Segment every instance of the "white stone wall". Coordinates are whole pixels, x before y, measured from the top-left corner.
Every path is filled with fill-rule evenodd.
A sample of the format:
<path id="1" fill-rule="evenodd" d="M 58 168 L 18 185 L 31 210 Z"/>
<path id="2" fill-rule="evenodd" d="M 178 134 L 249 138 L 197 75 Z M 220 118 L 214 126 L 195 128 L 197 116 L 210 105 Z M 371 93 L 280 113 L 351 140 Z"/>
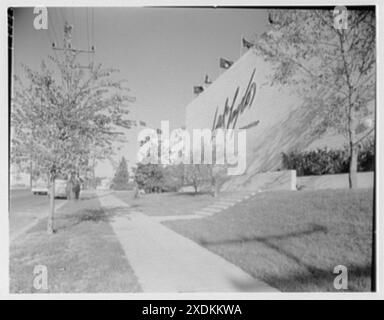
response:
<path id="1" fill-rule="evenodd" d="M 258 125 L 247 128 L 247 170 L 243 176 L 231 177 L 231 186 L 236 189 L 252 180 L 255 175 L 262 172 L 275 171 L 281 168 L 281 153 L 294 148 L 302 149 L 310 144 L 314 139 L 307 136 L 310 113 L 301 107 L 303 102 L 294 89 L 287 87 L 273 86 L 269 85 L 271 66 L 255 54 L 253 50 L 248 50 L 231 68 L 227 70 L 217 79 L 201 94 L 186 107 L 186 127 L 188 131 L 197 128 L 212 128 L 216 112 L 221 115 L 224 111 L 226 99 L 231 107 L 237 87 L 239 90 L 238 95 L 233 108 L 237 108 L 247 90 L 253 71 L 255 70 L 253 81 L 256 85 L 256 93 L 252 103 L 239 116 L 235 128 L 240 128 L 259 121 Z"/>

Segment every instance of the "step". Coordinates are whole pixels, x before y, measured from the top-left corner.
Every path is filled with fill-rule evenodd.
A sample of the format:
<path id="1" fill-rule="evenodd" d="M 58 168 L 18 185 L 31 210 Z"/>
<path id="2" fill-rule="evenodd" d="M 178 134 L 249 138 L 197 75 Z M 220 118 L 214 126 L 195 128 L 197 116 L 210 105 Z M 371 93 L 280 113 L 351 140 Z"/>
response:
<path id="1" fill-rule="evenodd" d="M 211 207 L 207 207 L 203 209 L 204 211 L 213 212 L 215 213 L 218 212 L 222 211 L 224 209 Z"/>

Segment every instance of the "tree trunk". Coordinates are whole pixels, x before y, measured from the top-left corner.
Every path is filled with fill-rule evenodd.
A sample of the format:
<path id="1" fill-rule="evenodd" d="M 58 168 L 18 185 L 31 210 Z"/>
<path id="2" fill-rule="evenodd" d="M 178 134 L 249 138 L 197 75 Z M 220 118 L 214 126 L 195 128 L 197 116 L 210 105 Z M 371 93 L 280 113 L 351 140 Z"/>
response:
<path id="1" fill-rule="evenodd" d="M 94 156 L 92 163 L 92 189 L 96 189 L 97 187 L 96 183 L 95 168 L 96 164 L 95 162 L 95 158 Z"/>
<path id="2" fill-rule="evenodd" d="M 353 108 L 351 105 L 348 117 L 349 143 L 349 153 L 350 157 L 349 170 L 349 189 L 353 189 L 357 188 L 357 171 L 358 151 L 358 146 L 356 143 L 356 138 L 355 140 L 356 134 L 355 135 L 356 124 L 356 120 L 354 117 Z"/>
<path id="3" fill-rule="evenodd" d="M 47 227 L 47 233 L 49 234 L 53 234 L 54 232 L 54 219 L 55 201 L 55 178 L 51 179 L 50 194 L 50 200 L 49 213 Z"/>
<path id="4" fill-rule="evenodd" d="M 70 178 L 67 182 L 66 191 L 67 195 L 67 199 L 69 200 L 73 200 L 74 199 L 73 184 L 72 180 Z"/>
<path id="5" fill-rule="evenodd" d="M 219 185 L 217 181 L 218 180 L 215 180 L 214 191 L 214 195 L 212 196 L 217 197 L 219 194 Z"/>
<path id="6" fill-rule="evenodd" d="M 215 171 L 213 165 L 210 166 L 211 185 L 211 193 L 213 197 L 217 197 L 218 195 L 219 190 L 217 178 L 215 175 Z"/>
<path id="7" fill-rule="evenodd" d="M 356 145 L 354 145 L 351 141 L 350 146 L 350 156 L 349 175 L 349 188 L 353 189 L 357 188 L 357 171 L 358 153 L 358 149 Z"/>
<path id="8" fill-rule="evenodd" d="M 137 198 L 139 198 L 140 192 L 139 194 L 139 189 L 137 185 L 138 184 L 135 184 L 133 197 L 136 199 Z"/>
<path id="9" fill-rule="evenodd" d="M 30 188 L 32 191 L 33 183 L 33 168 L 32 157 L 30 160 Z"/>
<path id="10" fill-rule="evenodd" d="M 185 180 L 185 173 L 184 164 L 182 164 L 184 163 L 180 164 L 181 168 L 181 172 L 180 183 L 181 186 L 184 186 Z"/>
<path id="11" fill-rule="evenodd" d="M 217 189 L 216 180 L 214 176 L 212 174 L 211 181 L 211 193 L 213 197 L 216 197 L 217 195 Z"/>

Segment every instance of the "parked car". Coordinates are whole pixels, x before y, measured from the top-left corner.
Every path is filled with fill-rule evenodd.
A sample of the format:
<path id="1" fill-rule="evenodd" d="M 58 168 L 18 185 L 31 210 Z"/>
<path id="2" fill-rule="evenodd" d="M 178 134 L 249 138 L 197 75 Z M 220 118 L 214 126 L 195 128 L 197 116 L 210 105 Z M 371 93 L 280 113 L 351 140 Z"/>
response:
<path id="1" fill-rule="evenodd" d="M 32 183 L 32 187 L 31 192 L 35 195 L 39 195 L 43 194 L 44 195 L 48 194 L 48 186 L 46 181 L 42 179 L 40 179 Z"/>
<path id="2" fill-rule="evenodd" d="M 56 179 L 55 182 L 55 198 L 66 198 L 68 197 L 67 188 L 67 180 L 61 179 Z M 50 186 L 48 189 L 48 195 L 50 195 Z"/>

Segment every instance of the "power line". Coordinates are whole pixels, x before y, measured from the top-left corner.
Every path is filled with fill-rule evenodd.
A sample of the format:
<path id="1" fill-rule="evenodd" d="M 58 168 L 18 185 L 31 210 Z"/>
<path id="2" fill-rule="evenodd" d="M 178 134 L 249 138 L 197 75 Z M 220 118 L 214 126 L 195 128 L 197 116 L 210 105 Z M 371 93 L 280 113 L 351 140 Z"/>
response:
<path id="1" fill-rule="evenodd" d="M 63 8 L 61 9 L 58 8 L 57 10 L 61 16 L 62 20 L 63 18 L 63 22 L 64 24 L 67 20 L 65 17 L 64 9 Z"/>
<path id="2" fill-rule="evenodd" d="M 75 18 L 74 8 L 72 6 L 71 10 L 72 22 L 73 25 L 76 25 Z M 78 37 L 76 35 L 76 41 Z M 75 34 L 73 38 L 74 38 L 75 41 Z"/>
<path id="3" fill-rule="evenodd" d="M 47 29 L 48 33 L 47 31 L 48 40 L 51 46 L 53 45 L 54 42 L 55 44 L 55 39 L 53 33 L 53 27 L 52 30 L 48 26 L 48 31 Z"/>
<path id="4" fill-rule="evenodd" d="M 52 31 L 50 30 L 51 28 L 49 27 L 48 28 L 48 32 L 47 34 L 49 38 L 52 43 L 51 42 L 52 47 L 54 43 L 59 40 L 58 39 L 53 22 L 51 16 L 48 11 L 48 20 L 49 26 L 53 26 L 52 27 Z M 57 54 L 55 50 L 54 53 L 54 54 L 57 60 L 59 60 Z M 52 37 L 53 37 L 53 41 L 52 41 Z M 59 43 L 57 42 L 57 43 L 58 45 Z M 52 33 L 53 30 L 53 35 Z"/>
<path id="5" fill-rule="evenodd" d="M 92 24 L 91 28 L 92 36 L 92 50 L 95 51 L 95 47 L 94 30 L 94 8 L 91 8 L 91 16 Z M 92 65 L 94 62 L 94 55 L 92 55 Z"/>
<path id="6" fill-rule="evenodd" d="M 63 8 L 62 11 L 63 9 L 63 14 L 65 21 L 69 22 L 68 19 L 67 12 L 67 8 Z"/>
<path id="7" fill-rule="evenodd" d="M 72 32 L 73 26 L 72 26 L 67 22 L 65 22 L 64 27 L 64 43 L 63 47 L 58 47 L 54 45 L 53 44 L 52 49 L 55 51 L 62 51 L 67 52 L 69 51 L 75 53 L 88 53 L 88 56 L 90 53 L 94 54 L 94 49 L 92 45 L 92 50 L 89 50 L 89 46 L 87 49 L 78 49 L 74 48 L 71 44 L 72 36 Z M 81 68 L 90 68 L 90 64 L 87 66 L 78 66 Z M 89 40 L 88 38 L 88 42 L 89 44 Z"/>
<path id="8" fill-rule="evenodd" d="M 57 35 L 53 22 L 52 18 L 50 13 L 48 11 L 48 18 L 49 26 L 53 26 L 52 27 L 52 28 L 54 35 L 54 39 L 55 41 L 57 40 L 58 42 L 59 37 L 58 39 Z M 52 13 L 53 15 L 53 11 L 52 9 Z M 50 29 L 49 27 L 47 28 Z"/>
<path id="9" fill-rule="evenodd" d="M 60 13 L 58 10 L 58 8 L 53 8 L 54 11 L 57 18 L 57 20 L 59 24 L 59 25 L 63 25 L 64 23 L 64 22 Z"/>
<path id="10" fill-rule="evenodd" d="M 52 8 L 52 10 L 56 17 L 55 22 L 60 26 L 64 25 L 64 22 L 62 20 L 61 15 L 60 17 L 58 10 L 57 12 L 57 8 Z M 59 31 L 58 34 L 59 34 L 58 41 L 58 45 L 60 45 L 60 39 L 59 41 L 61 33 L 60 31 Z M 59 27 L 59 30 L 60 30 L 61 30 L 61 27 Z"/>
<path id="11" fill-rule="evenodd" d="M 87 6 L 86 11 L 86 15 L 87 31 L 87 40 L 88 50 L 90 49 L 90 45 L 89 32 L 89 10 Z M 88 52 L 88 62 L 90 65 L 90 55 Z"/>

